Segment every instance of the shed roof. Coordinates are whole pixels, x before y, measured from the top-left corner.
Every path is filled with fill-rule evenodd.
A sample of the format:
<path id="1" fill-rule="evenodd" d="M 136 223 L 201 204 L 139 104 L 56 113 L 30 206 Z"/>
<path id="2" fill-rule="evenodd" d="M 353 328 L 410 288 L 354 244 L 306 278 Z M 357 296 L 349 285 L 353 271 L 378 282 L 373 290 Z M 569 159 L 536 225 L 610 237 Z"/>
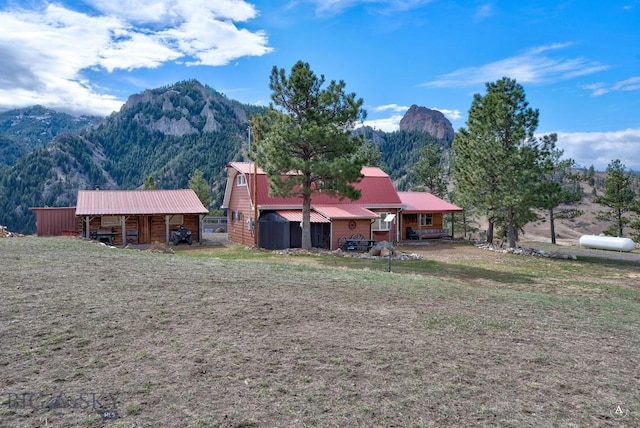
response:
<path id="1" fill-rule="evenodd" d="M 455 205 L 441 199 L 428 192 L 397 192 L 404 206 L 403 213 L 447 213 L 463 211 L 463 210 Z"/>
<path id="2" fill-rule="evenodd" d="M 302 210 L 278 210 L 277 213 L 286 219 L 291 222 L 302 222 Z M 320 214 L 312 210 L 310 213 L 310 223 L 328 223 L 331 221 Z"/>
<path id="3" fill-rule="evenodd" d="M 360 205 L 318 205 L 314 204 L 313 209 L 324 216 L 332 220 L 339 219 L 371 219 L 378 218 L 379 214 L 371 211 Z"/>
<path id="4" fill-rule="evenodd" d="M 79 190 L 76 208 L 76 215 L 152 215 L 157 214 L 161 215 L 168 214 L 207 214 L 208 212 L 192 189 L 180 189 L 176 190 Z"/>

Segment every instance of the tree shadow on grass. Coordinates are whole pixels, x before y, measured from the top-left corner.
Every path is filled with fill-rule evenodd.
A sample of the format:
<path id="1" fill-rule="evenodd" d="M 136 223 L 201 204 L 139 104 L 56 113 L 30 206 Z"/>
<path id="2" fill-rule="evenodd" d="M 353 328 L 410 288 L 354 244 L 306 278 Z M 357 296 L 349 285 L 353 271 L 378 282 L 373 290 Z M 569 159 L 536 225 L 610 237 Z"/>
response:
<path id="1" fill-rule="evenodd" d="M 494 270 L 486 268 L 447 263 L 430 260 L 391 260 L 391 273 L 420 275 L 428 277 L 435 277 L 446 280 L 453 279 L 457 281 L 468 282 L 483 280 L 506 284 L 532 284 L 536 282 L 536 275 L 530 274 Z M 388 271 L 389 265 L 388 260 L 378 259 L 370 259 L 344 258 L 339 260 L 324 260 L 319 263 L 326 266 L 341 266 L 354 269 L 364 269 L 381 272 Z"/>

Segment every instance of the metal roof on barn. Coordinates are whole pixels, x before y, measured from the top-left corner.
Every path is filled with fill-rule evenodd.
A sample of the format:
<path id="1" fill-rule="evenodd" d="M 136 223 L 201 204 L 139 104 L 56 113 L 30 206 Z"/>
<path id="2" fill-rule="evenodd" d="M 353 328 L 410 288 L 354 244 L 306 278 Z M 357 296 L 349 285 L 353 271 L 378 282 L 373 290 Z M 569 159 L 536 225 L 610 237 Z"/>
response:
<path id="1" fill-rule="evenodd" d="M 363 167 L 362 172 L 363 178 L 358 182 L 352 184 L 354 188 L 360 190 L 362 196 L 356 200 L 334 196 L 324 193 L 313 193 L 312 198 L 312 205 L 358 205 L 370 208 L 398 208 L 403 205 L 388 174 L 376 167 Z M 262 169 L 257 168 L 258 205 L 260 209 L 279 208 L 297 208 L 301 206 L 303 200 L 299 197 L 282 197 L 269 195 L 269 184 L 267 176 Z M 231 162 L 226 167 L 235 169 L 237 172 L 245 175 L 250 197 L 253 201 L 253 162 Z M 226 193 L 223 206 L 227 206 L 228 198 Z"/>
<path id="2" fill-rule="evenodd" d="M 176 190 L 79 190 L 75 214 L 79 216 L 92 215 L 158 215 L 181 214 L 207 214 L 208 212 L 192 189 L 180 189 Z"/>

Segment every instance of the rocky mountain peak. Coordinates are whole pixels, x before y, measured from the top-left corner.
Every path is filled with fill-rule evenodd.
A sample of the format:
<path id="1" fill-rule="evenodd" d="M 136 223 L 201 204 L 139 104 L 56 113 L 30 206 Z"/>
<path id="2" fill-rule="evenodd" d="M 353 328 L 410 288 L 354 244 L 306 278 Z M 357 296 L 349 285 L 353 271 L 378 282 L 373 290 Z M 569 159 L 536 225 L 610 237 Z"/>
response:
<path id="1" fill-rule="evenodd" d="M 180 137 L 192 134 L 199 134 L 203 132 L 218 132 L 224 127 L 219 121 L 219 117 L 231 112 L 241 121 L 248 122 L 247 114 L 234 103 L 227 100 L 224 96 L 194 80 L 188 80 L 167 87 L 150 90 L 146 90 L 142 93 L 131 95 L 123 108 L 123 111 L 130 110 L 132 118 L 151 131 L 158 131 L 166 135 L 176 136 Z"/>
<path id="2" fill-rule="evenodd" d="M 451 122 L 446 118 L 442 112 L 424 107 L 412 105 L 400 121 L 400 130 L 424 131 L 441 140 L 452 141 L 454 136 L 454 131 Z"/>

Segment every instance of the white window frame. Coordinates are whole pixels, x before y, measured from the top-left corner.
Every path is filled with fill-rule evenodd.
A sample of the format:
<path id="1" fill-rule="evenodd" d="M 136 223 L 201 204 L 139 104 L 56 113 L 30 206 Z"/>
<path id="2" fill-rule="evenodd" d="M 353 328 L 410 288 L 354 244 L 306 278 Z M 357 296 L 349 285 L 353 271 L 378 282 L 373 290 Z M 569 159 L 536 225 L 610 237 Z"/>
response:
<path id="1" fill-rule="evenodd" d="M 420 227 L 424 226 L 428 227 L 433 225 L 433 214 L 431 213 L 427 213 L 423 214 L 419 214 L 418 217 L 418 223 Z"/>
<path id="2" fill-rule="evenodd" d="M 379 216 L 376 220 L 372 225 L 372 230 L 375 231 L 389 231 L 390 229 L 390 222 L 385 222 L 384 219 L 389 215 L 393 213 L 387 212 L 381 212 L 380 211 Z"/>
<path id="3" fill-rule="evenodd" d="M 247 184 L 246 178 L 244 174 L 238 174 L 237 177 L 237 186 L 246 186 Z"/>

